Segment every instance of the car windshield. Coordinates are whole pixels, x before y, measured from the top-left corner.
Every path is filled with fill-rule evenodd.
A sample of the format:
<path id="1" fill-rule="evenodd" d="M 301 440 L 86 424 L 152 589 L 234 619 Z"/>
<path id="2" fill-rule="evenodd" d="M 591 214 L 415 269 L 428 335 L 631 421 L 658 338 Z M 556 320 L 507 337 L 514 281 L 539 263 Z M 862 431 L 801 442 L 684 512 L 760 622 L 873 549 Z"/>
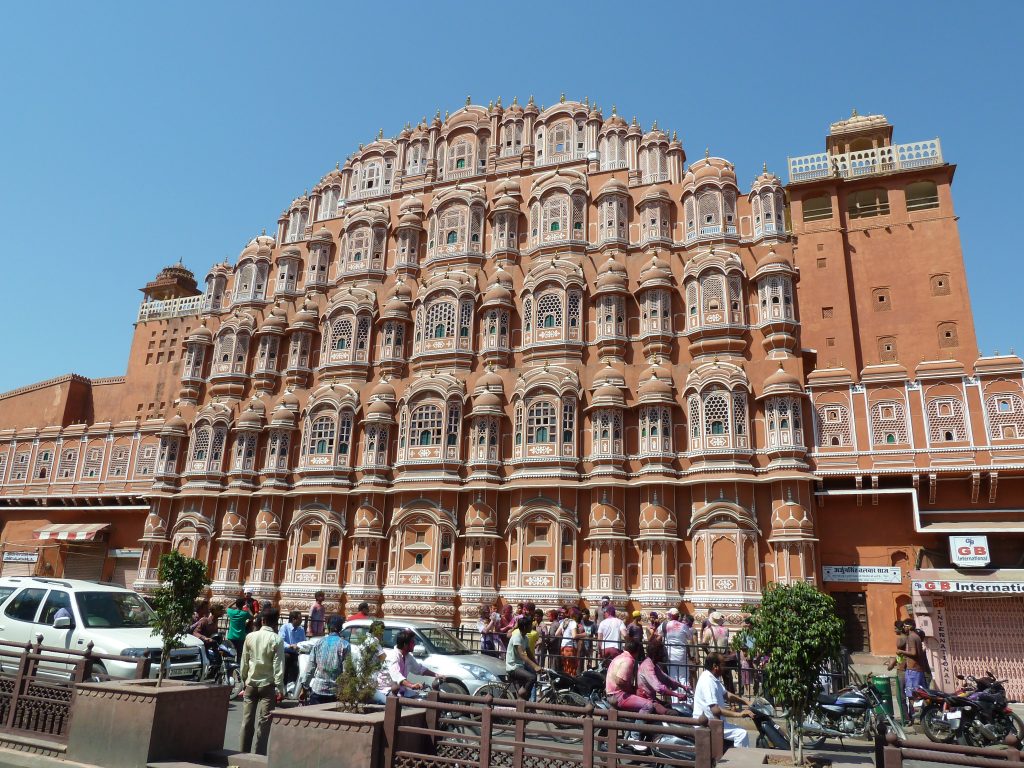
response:
<path id="1" fill-rule="evenodd" d="M 456 637 L 446 629 L 438 627 L 419 628 L 419 632 L 423 637 L 429 647 L 428 650 L 433 653 L 447 655 L 471 653 L 470 649 L 466 646 Z"/>
<path id="2" fill-rule="evenodd" d="M 142 628 L 149 627 L 152 614 L 151 610 L 139 596 L 130 592 L 83 592 L 74 594 L 75 596 L 84 625 L 89 628 Z"/>

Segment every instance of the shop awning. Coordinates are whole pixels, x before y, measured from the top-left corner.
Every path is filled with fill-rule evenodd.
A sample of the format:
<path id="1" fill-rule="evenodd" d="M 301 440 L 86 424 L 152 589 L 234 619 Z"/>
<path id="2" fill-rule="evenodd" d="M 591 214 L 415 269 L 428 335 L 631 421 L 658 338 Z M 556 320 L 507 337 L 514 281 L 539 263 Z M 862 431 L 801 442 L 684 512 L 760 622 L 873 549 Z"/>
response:
<path id="1" fill-rule="evenodd" d="M 90 524 L 54 524 L 48 525 L 34 531 L 34 537 L 38 540 L 90 541 L 95 539 L 101 532 L 108 528 L 110 524 L 104 523 L 94 523 Z"/>

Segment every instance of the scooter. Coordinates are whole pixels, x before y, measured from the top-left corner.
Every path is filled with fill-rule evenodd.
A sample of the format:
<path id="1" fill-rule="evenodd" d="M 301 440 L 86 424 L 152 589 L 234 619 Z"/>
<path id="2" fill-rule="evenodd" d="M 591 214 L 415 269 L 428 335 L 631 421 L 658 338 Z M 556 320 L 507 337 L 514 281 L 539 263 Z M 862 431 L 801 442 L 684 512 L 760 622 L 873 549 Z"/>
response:
<path id="1" fill-rule="evenodd" d="M 761 697 L 755 697 L 751 702 L 750 709 L 758 734 L 755 744 L 758 748 L 790 749 L 789 740 L 785 732 L 776 724 L 774 707 L 768 700 Z"/>
<path id="2" fill-rule="evenodd" d="M 225 640 L 222 634 L 218 633 L 211 637 L 212 645 L 205 648 L 208 662 L 204 680 L 210 682 L 231 686 L 230 697 L 234 698 L 242 691 L 242 684 L 239 671 L 239 664 L 234 647 L 231 643 Z"/>

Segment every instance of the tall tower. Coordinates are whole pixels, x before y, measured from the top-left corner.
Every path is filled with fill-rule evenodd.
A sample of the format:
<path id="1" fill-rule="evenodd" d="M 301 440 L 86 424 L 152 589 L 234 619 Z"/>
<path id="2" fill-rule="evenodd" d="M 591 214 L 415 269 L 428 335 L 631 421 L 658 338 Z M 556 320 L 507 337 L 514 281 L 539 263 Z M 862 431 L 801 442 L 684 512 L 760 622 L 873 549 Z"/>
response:
<path id="1" fill-rule="evenodd" d="M 922 360 L 953 359 L 971 367 L 978 355 L 961 248 L 950 188 L 956 166 L 944 162 L 939 138 L 905 144 L 892 143 L 893 126 L 881 115 L 858 115 L 855 110 L 851 117 L 832 124 L 823 153 L 789 158 L 792 228 L 798 239 L 796 262 L 801 274 L 800 295 L 803 342 L 816 350 L 818 368 L 847 367 L 856 377 L 866 365 L 899 362 L 910 370 Z"/>

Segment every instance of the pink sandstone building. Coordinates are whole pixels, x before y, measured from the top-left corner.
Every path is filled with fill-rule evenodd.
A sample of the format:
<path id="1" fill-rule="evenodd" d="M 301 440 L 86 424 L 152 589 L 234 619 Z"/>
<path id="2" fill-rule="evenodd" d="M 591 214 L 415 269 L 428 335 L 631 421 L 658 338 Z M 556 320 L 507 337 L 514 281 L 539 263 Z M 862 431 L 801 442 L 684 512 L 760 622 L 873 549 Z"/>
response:
<path id="1" fill-rule="evenodd" d="M 1024 400 L 1020 357 L 978 354 L 951 191 L 954 172 L 936 139 L 897 145 L 884 116 L 856 116 L 832 124 L 822 153 L 790 158 L 788 187 L 766 168 L 748 182 L 729 161 L 705 151 L 691 161 L 675 135 L 563 97 L 555 106 L 472 104 L 364 145 L 284 210 L 274 233 L 253 237 L 234 263 L 214 264 L 201 287 L 182 264 L 166 268 L 145 287 L 125 376 L 92 380 L 72 374 L 0 395 L 0 504 L 2 573 L 101 578 L 151 590 L 159 557 L 172 548 L 208 562 L 215 596 L 236 596 L 243 586 L 286 607 L 305 608 L 319 589 L 337 609 L 366 600 L 388 614 L 470 624 L 482 602 L 532 600 L 542 606 L 610 597 L 619 605 L 659 610 L 682 603 L 697 615 L 719 608 L 735 623 L 767 584 L 807 580 L 836 597 L 852 650 L 890 654 L 892 620 L 913 614 L 928 631 L 940 681 L 998 660 L 1018 697 L 1024 694 Z M 966 536 L 975 567 L 957 566 Z"/>

